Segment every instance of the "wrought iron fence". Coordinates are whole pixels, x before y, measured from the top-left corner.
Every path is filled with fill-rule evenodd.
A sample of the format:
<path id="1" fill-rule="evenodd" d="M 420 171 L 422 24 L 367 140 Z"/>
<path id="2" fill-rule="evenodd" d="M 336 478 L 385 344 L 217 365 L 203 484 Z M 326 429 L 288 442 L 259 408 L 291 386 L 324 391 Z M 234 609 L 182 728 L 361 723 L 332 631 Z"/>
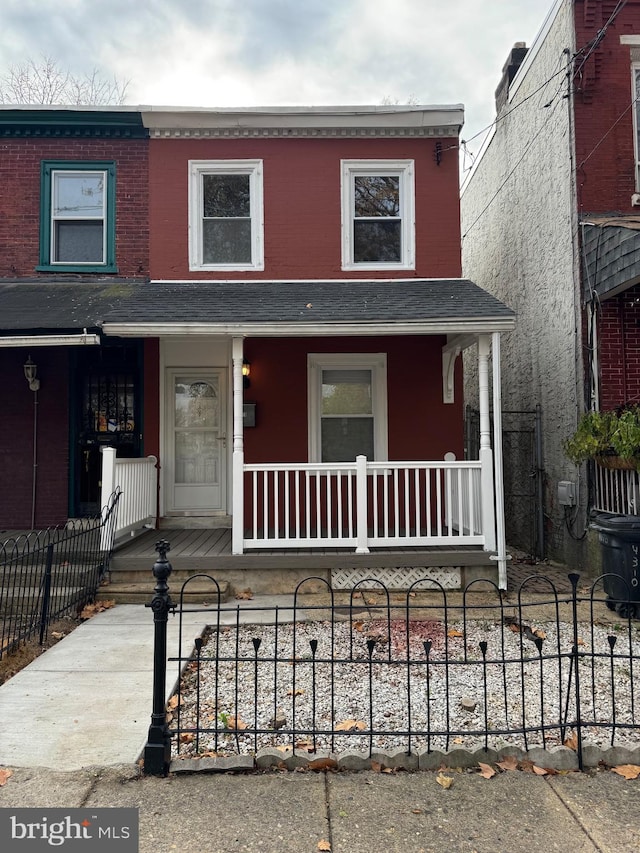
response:
<path id="1" fill-rule="evenodd" d="M 94 599 L 100 581 L 109 568 L 120 493 L 119 488 L 111 496 L 107 505 L 99 516 L 61 527 L 55 527 L 23 534 L 0 543 L 0 658 L 37 634 L 41 644 L 51 622 L 60 617 L 81 611 L 85 604 Z"/>
<path id="2" fill-rule="evenodd" d="M 399 748 L 409 755 L 446 749 L 500 749 L 510 745 L 527 749 L 568 745 L 577 751 L 580 768 L 585 744 L 605 747 L 623 742 L 640 743 L 637 685 L 640 634 L 637 623 L 614 612 L 617 603 L 607 595 L 608 575 L 582 587 L 578 574 L 570 574 L 571 592 L 558 592 L 551 578 L 544 579 L 548 592 L 535 594 L 528 581 L 508 595 L 488 581 L 474 581 L 462 592 L 451 592 L 430 579 L 414 583 L 406 593 L 396 595 L 374 580 L 360 583 L 345 596 L 333 592 L 323 580 L 314 577 L 300 584 L 289 607 L 266 608 L 250 602 L 206 607 L 210 626 L 202 637 L 189 636 L 185 613 L 201 609 L 184 603 L 194 580 L 200 589 L 208 576 L 191 577 L 181 588 L 177 605 L 170 603 L 166 586 L 168 560 L 161 589 L 157 585 L 154 609 L 157 630 L 162 601 L 176 612 L 180 627 L 179 655 L 168 660 L 177 669 L 178 689 L 169 704 L 169 722 L 165 722 L 165 700 L 157 693 L 154 741 L 160 761 L 146 753 L 146 772 L 165 772 L 171 756 L 255 755 L 262 749 L 306 751 L 310 756 L 324 749 L 336 755 L 352 749 L 371 757 L 377 750 Z M 215 579 L 210 577 L 212 602 L 221 591 Z M 156 683 L 161 692 L 166 682 L 160 669 Z"/>

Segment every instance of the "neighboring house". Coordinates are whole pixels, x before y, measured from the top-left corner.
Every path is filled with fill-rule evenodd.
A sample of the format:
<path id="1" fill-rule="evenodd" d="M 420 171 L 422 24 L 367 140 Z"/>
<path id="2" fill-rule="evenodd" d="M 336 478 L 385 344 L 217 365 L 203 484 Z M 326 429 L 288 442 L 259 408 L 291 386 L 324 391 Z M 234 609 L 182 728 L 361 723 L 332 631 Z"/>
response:
<path id="1" fill-rule="evenodd" d="M 579 415 L 590 408 L 609 409 L 640 401 L 639 312 L 640 251 L 638 112 L 640 89 L 640 1 L 556 0 L 530 49 L 518 42 L 506 62 L 496 96 L 497 120 L 463 189 L 461 202 L 463 272 L 515 310 L 518 320 L 517 332 L 504 339 L 503 408 L 523 413 L 541 407 L 544 530 L 539 532 L 547 555 L 579 568 L 590 559 L 585 536 L 589 508 L 638 513 L 633 498 L 614 505 L 612 496 L 627 492 L 636 473 L 594 474 L 571 464 L 563 453 L 562 441 L 574 432 Z M 507 512 L 507 525 L 513 545 L 525 534 Z M 520 489 L 525 489 L 535 472 L 516 464 Z M 469 386 L 466 397 L 473 403 L 475 390 Z"/>
<path id="2" fill-rule="evenodd" d="M 62 339 L 41 369 L 38 451 L 44 455 L 43 420 L 56 405 L 55 435 L 46 446 L 57 467 L 53 479 L 38 466 L 36 525 L 77 516 L 95 507 L 97 484 L 120 482 L 128 455 L 158 459 L 159 526 L 229 528 L 226 555 L 240 568 L 249 553 L 267 566 L 305 564 L 308 568 L 344 571 L 384 566 L 409 583 L 412 566 L 445 568 L 435 575 L 449 585 L 471 576 L 475 566 L 505 568 L 500 454 L 493 455 L 489 419 L 489 356 L 514 324 L 513 312 L 460 274 L 458 145 L 463 109 L 458 106 L 286 108 L 233 110 L 143 109 L 139 115 L 149 175 L 129 185 L 124 164 L 138 158 L 137 139 L 122 140 L 123 156 L 98 154 L 86 142 L 86 169 L 70 152 L 66 158 L 84 178 L 66 189 L 66 173 L 53 172 L 61 183 L 58 202 L 45 181 L 38 195 L 40 162 L 30 163 L 31 192 L 20 215 L 33 218 L 30 231 L 14 226 L 11 251 L 0 284 L 0 313 L 4 346 L 19 334 L 29 338 L 10 350 L 3 373 L 13 377 L 15 419 L 2 437 L 4 455 L 16 454 L 16 434 L 30 429 L 30 391 L 21 374 L 24 359 L 41 335 L 96 334 L 96 346 L 80 348 L 75 370 L 67 371 L 72 351 Z M 107 258 L 43 263 L 37 245 L 50 247 L 77 195 L 101 196 L 96 174 L 111 178 L 104 160 L 116 162 L 115 194 L 107 197 L 107 221 L 115 216 L 115 240 L 106 235 Z M 482 439 L 477 457 L 465 461 L 461 351 L 477 345 Z M 29 442 L 23 442 L 19 472 L 25 493 L 19 499 L 2 497 L 0 522 L 4 526 L 29 523 Z M 74 221 L 68 252 L 79 245 L 94 253 L 95 215 L 86 211 Z M 115 445 L 121 473 L 92 468 L 91 448 Z M 133 198 L 146 206 L 135 223 L 128 219 Z M 45 147 L 33 156 L 46 161 L 53 157 Z M 92 446 L 77 446 L 88 428 Z M 10 138 L 18 156 L 24 137 Z M 55 120 L 34 111 L 32 122 Z"/>

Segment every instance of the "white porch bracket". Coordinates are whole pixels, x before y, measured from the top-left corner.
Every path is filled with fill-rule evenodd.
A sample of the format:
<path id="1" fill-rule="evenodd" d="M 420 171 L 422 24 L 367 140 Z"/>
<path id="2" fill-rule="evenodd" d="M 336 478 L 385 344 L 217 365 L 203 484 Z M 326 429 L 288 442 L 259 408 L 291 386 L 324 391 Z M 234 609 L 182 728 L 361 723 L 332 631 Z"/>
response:
<path id="1" fill-rule="evenodd" d="M 447 343 L 442 348 L 443 403 L 447 404 L 454 403 L 455 387 L 455 363 L 457 358 L 463 350 L 477 342 L 475 336 L 469 335 L 456 335 L 448 337 Z"/>
<path id="2" fill-rule="evenodd" d="M 243 379 L 242 375 L 243 353 L 243 337 L 233 337 L 232 342 L 233 435 L 232 472 L 232 554 L 243 554 L 244 520 L 244 441 L 243 418 Z"/>
<path id="3" fill-rule="evenodd" d="M 479 457 L 481 465 L 482 522 L 485 539 L 485 550 L 493 551 L 496 547 L 496 535 L 494 489 L 494 477 L 493 454 L 491 446 L 490 412 L 489 407 L 489 358 L 491 350 L 491 338 L 487 335 L 479 335 L 478 340 L 478 370 L 479 392 L 480 428 L 480 442 Z"/>

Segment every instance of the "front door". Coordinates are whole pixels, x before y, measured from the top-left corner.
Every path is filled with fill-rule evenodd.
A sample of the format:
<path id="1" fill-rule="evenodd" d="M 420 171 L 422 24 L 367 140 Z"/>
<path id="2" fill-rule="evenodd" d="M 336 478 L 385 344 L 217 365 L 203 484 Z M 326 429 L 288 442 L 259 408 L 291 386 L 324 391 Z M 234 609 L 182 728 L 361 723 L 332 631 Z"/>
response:
<path id="1" fill-rule="evenodd" d="M 102 458 L 102 447 L 116 447 L 118 457 L 138 457 L 141 453 L 141 439 L 139 379 L 140 371 L 140 347 L 136 341 L 105 343 L 99 347 L 82 348 L 74 352 L 72 382 L 72 406 L 74 410 L 71 459 L 72 485 L 71 514 L 77 517 L 96 515 L 100 511 Z"/>
<path id="2" fill-rule="evenodd" d="M 166 514 L 209 515 L 224 512 L 226 508 L 226 414 L 224 387 L 224 373 L 220 371 L 174 370 L 167 373 L 167 457 L 165 507 Z"/>

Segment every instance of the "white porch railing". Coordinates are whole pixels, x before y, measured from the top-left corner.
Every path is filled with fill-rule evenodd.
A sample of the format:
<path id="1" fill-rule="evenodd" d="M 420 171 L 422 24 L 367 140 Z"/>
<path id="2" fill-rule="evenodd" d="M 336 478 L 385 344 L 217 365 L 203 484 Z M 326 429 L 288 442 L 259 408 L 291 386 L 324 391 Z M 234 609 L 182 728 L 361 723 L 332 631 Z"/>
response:
<path id="1" fill-rule="evenodd" d="M 295 547 L 355 547 L 357 552 L 366 553 L 370 547 L 484 545 L 485 541 L 481 521 L 481 461 L 369 462 L 362 456 L 352 463 L 248 464 L 244 466 L 245 521 L 244 548 Z"/>
<path id="2" fill-rule="evenodd" d="M 115 537 L 116 542 L 127 535 L 133 535 L 147 527 L 155 526 L 157 506 L 157 458 L 153 456 L 138 458 L 117 458 L 115 448 L 104 448 L 102 454 L 102 492 L 101 505 L 106 506 L 109 496 L 119 486 L 122 492 L 119 503 Z"/>
<path id="3" fill-rule="evenodd" d="M 640 515 L 640 474 L 634 470 L 608 469 L 595 464 L 595 484 L 593 508 L 598 511 L 627 515 Z"/>

